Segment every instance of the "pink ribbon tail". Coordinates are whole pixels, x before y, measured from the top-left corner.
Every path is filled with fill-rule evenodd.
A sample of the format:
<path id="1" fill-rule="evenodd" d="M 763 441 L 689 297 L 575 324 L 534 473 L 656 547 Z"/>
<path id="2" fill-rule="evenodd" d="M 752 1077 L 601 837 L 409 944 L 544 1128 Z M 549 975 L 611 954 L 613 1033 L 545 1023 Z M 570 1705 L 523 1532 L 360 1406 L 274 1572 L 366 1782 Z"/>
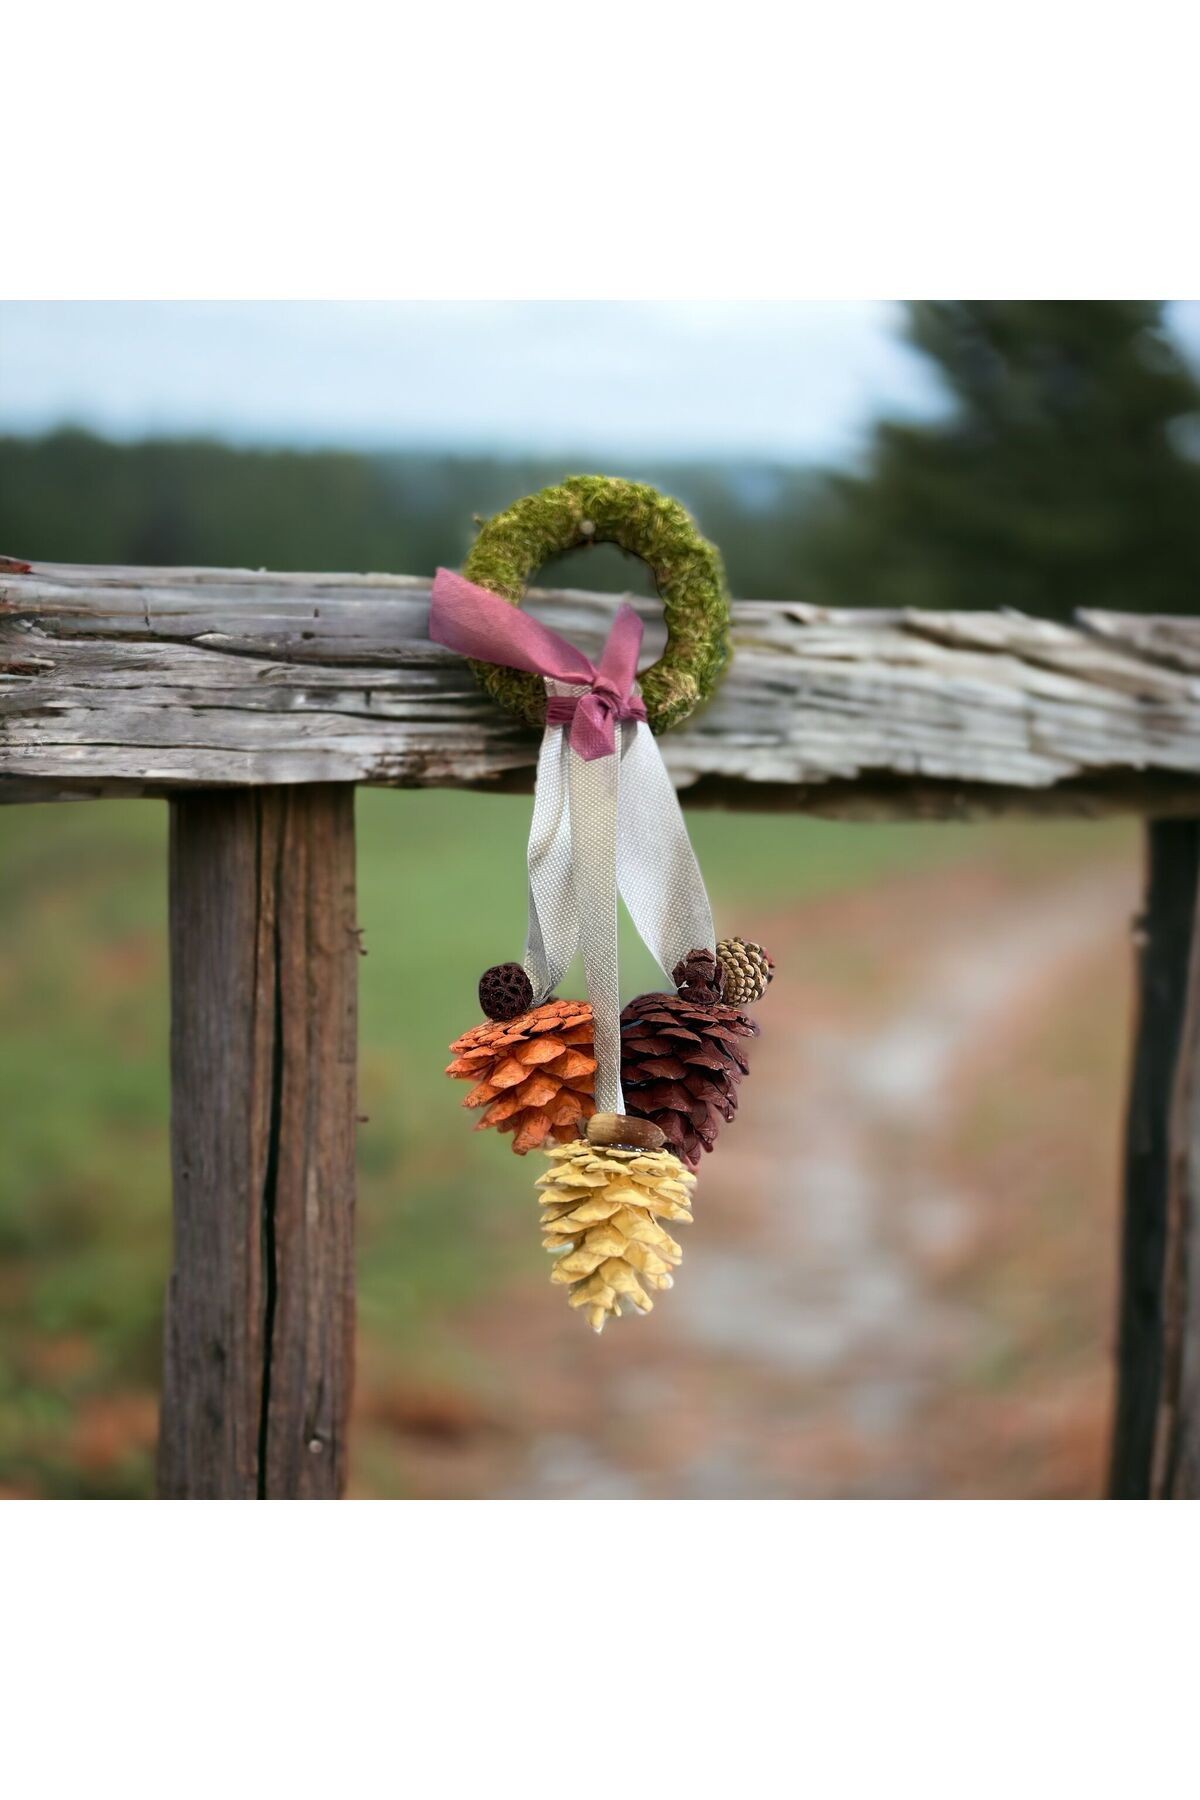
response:
<path id="1" fill-rule="evenodd" d="M 547 724 L 568 726 L 571 748 L 587 762 L 615 753 L 615 726 L 619 720 L 646 720 L 645 704 L 633 693 L 643 629 L 635 610 L 624 602 L 615 615 L 598 667 L 571 643 L 520 609 L 452 571 L 438 568 L 433 584 L 429 621 L 430 639 L 473 659 L 524 670 L 552 680 L 589 689 L 583 696 L 551 696 L 547 703 Z"/>

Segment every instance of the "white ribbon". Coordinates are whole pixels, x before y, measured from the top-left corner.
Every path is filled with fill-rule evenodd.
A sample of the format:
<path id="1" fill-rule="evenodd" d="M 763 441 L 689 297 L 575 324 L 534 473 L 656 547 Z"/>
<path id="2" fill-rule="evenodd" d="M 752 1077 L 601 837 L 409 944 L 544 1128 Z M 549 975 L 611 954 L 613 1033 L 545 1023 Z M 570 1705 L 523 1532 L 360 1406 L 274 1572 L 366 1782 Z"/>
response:
<path id="1" fill-rule="evenodd" d="M 528 852 L 529 892 L 525 965 L 538 1005 L 557 987 L 577 949 L 581 949 L 594 1024 L 596 1109 L 624 1113 L 620 1076 L 620 1009 L 617 928 L 617 891 L 669 986 L 675 964 L 694 948 L 716 949 L 710 904 L 678 802 L 655 738 L 645 722 L 627 721 L 616 726 L 617 753 L 587 761 L 572 751 L 563 725 L 547 726 L 540 751 Z M 575 696 L 588 690 L 546 679 L 548 695 Z"/>

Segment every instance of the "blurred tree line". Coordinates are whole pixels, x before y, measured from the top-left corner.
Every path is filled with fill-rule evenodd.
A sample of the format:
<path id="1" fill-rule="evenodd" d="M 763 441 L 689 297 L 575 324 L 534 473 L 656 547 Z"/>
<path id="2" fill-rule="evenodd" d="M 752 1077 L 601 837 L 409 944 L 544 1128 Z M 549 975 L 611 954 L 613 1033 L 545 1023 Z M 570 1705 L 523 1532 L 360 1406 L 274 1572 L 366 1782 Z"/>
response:
<path id="1" fill-rule="evenodd" d="M 1041 615 L 1065 617 L 1076 607 L 1187 613 L 1195 608 L 1200 548 L 1200 385 L 1166 332 L 1159 302 L 921 302 L 908 307 L 909 341 L 936 363 L 954 405 L 945 421 L 930 427 L 884 422 L 878 426 L 865 473 L 829 479 L 807 548 L 807 573 L 823 595 L 838 595 L 844 604 L 946 608 L 1013 608 Z"/>
<path id="2" fill-rule="evenodd" d="M 1193 574 L 1200 562 L 1200 385 L 1166 332 L 1158 302 L 918 302 L 907 308 L 908 339 L 938 367 L 949 403 L 933 423 L 879 422 L 860 470 L 845 474 L 763 462 L 630 462 L 620 471 L 679 496 L 723 550 L 735 594 L 851 606 L 1009 607 L 1062 618 L 1079 605 L 1177 613 L 1193 610 Z M 463 560 L 474 516 L 485 517 L 521 494 L 573 471 L 561 460 L 410 453 L 388 455 L 246 449 L 205 441 L 153 441 L 118 445 L 74 429 L 36 439 L 0 438 L 0 550 L 40 560 L 395 570 L 418 574 Z M 610 588 L 634 581 L 618 562 L 600 561 L 565 578 Z"/>

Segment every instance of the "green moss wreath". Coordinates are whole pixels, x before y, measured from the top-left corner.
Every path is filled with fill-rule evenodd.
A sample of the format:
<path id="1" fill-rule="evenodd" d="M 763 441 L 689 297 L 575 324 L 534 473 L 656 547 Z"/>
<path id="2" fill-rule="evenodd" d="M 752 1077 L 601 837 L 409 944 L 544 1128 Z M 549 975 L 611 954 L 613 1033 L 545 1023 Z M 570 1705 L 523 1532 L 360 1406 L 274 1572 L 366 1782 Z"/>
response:
<path id="1" fill-rule="evenodd" d="M 551 558 L 585 544 L 611 541 L 649 566 L 662 602 L 669 637 L 662 657 L 639 678 L 651 728 L 658 734 L 683 721 L 699 703 L 711 696 L 729 658 L 729 602 L 720 552 L 703 538 L 683 506 L 649 486 L 600 475 L 576 476 L 523 498 L 484 524 L 462 570 L 466 578 L 519 606 L 530 578 Z M 541 727 L 545 716 L 545 688 L 539 676 L 474 661 L 470 666 L 486 692 L 530 724 Z"/>

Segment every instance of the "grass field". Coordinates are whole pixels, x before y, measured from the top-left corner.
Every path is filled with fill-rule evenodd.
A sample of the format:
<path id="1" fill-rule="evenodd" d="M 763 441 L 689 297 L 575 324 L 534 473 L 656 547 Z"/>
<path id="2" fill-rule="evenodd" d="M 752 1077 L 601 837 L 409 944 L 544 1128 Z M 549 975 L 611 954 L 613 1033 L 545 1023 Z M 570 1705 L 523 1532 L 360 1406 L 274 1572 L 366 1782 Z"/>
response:
<path id="1" fill-rule="evenodd" d="M 165 806 L 154 801 L 12 808 L 0 813 L 0 1078 L 7 1101 L 0 1172 L 0 1493 L 137 1496 L 150 1491 L 162 1289 L 168 1254 Z M 524 921 L 524 846 L 529 800 L 464 794 L 363 792 L 359 797 L 360 915 L 368 955 L 361 965 L 361 1109 L 359 1262 L 363 1348 L 402 1361 L 406 1345 L 439 1343 L 449 1365 L 457 1351 L 443 1324 L 447 1311 L 501 1273 L 508 1239 L 488 1228 L 500 1209 L 527 1204 L 530 1170 L 487 1135 L 474 1135 L 442 1073 L 448 1040 L 476 1020 L 475 981 L 486 964 L 519 955 Z M 791 904 L 971 857 L 983 827 L 841 826 L 783 818 L 696 814 L 689 820 L 721 925 L 749 936 Z M 1074 857 L 1084 829 L 1093 848 L 1111 828 L 987 827 L 1003 858 L 1032 871 Z M 626 996 L 654 983 L 652 963 L 629 937 L 622 972 Z"/>

